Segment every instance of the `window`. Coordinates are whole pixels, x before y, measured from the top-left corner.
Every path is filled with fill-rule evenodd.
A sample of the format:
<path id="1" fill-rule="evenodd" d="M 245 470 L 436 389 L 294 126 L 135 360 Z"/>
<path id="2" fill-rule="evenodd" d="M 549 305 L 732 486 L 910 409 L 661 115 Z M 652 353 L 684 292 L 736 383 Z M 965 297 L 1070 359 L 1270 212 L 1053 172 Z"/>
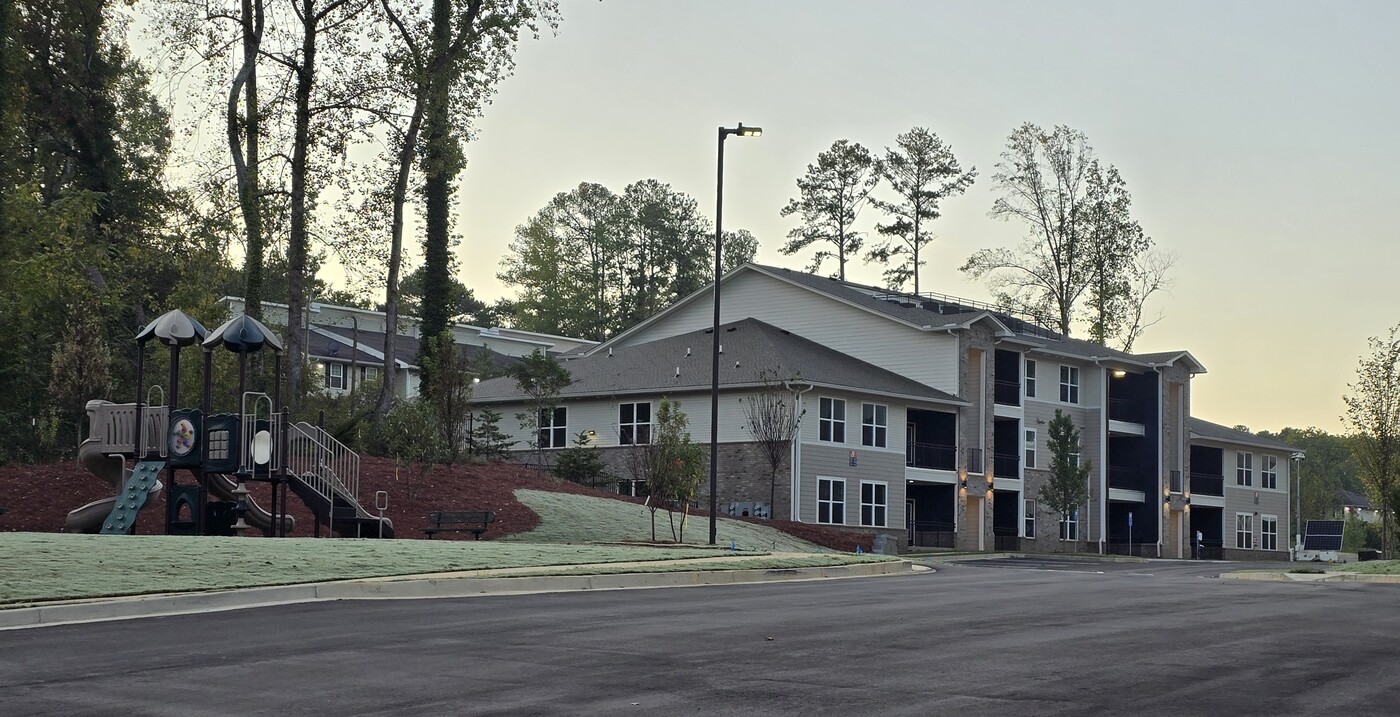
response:
<path id="1" fill-rule="evenodd" d="M 1237 535 L 1237 548 L 1242 549 L 1253 549 L 1253 516 L 1249 514 L 1239 513 L 1237 517 L 1236 529 Z"/>
<path id="2" fill-rule="evenodd" d="M 823 397 L 819 400 L 819 440 L 824 442 L 845 443 L 845 400 Z"/>
<path id="3" fill-rule="evenodd" d="M 1029 469 L 1036 468 L 1036 441 L 1037 435 L 1035 430 L 1028 429 L 1024 431 L 1025 449 L 1025 459 L 1024 468 Z"/>
<path id="4" fill-rule="evenodd" d="M 539 424 L 539 448 L 565 448 L 567 441 L 567 407 L 557 407 L 551 410 L 547 409 L 541 410 Z"/>
<path id="5" fill-rule="evenodd" d="M 1261 464 L 1260 475 L 1262 488 L 1271 489 L 1277 489 L 1278 476 L 1277 471 L 1277 457 L 1270 455 L 1261 455 Z"/>
<path id="6" fill-rule="evenodd" d="M 844 524 L 845 481 L 840 479 L 818 478 L 817 523 Z"/>
<path id="7" fill-rule="evenodd" d="M 1252 486 L 1252 453 L 1239 452 L 1237 455 L 1237 485 L 1242 486 Z"/>
<path id="8" fill-rule="evenodd" d="M 1036 397 L 1036 360 L 1025 359 L 1025 379 L 1024 381 L 1026 397 Z"/>
<path id="9" fill-rule="evenodd" d="M 1079 404 L 1079 368 L 1071 366 L 1060 366 L 1060 401 L 1066 403 Z"/>
<path id="10" fill-rule="evenodd" d="M 861 481 L 861 526 L 885 527 L 887 512 L 887 484 L 882 482 Z"/>
<path id="11" fill-rule="evenodd" d="M 1278 520 L 1277 516 L 1267 516 L 1261 516 L 1261 531 L 1260 550 L 1277 550 L 1278 526 Z"/>
<path id="12" fill-rule="evenodd" d="M 345 389 L 345 365 L 340 363 L 327 363 L 327 370 L 325 375 L 326 387 L 333 389 Z"/>
<path id="13" fill-rule="evenodd" d="M 619 441 L 621 445 L 640 445 L 651 444 L 651 407 L 649 402 L 638 402 L 636 403 L 622 403 L 619 407 Z"/>
<path id="14" fill-rule="evenodd" d="M 862 445 L 874 447 L 883 448 L 887 446 L 887 405 L 863 403 L 862 408 Z"/>
<path id="15" fill-rule="evenodd" d="M 1024 501 L 1024 537 L 1029 538 L 1035 538 L 1035 517 L 1037 502 L 1031 498 Z"/>
<path id="16" fill-rule="evenodd" d="M 1077 446 L 1076 449 L 1072 452 L 1067 454 L 1068 461 L 1073 468 L 1079 468 L 1081 456 Z"/>
<path id="17" fill-rule="evenodd" d="M 1078 541 L 1078 520 L 1077 509 L 1068 515 L 1061 518 L 1059 525 L 1059 539 L 1062 541 Z"/>
<path id="18" fill-rule="evenodd" d="M 372 366 L 360 366 L 360 380 L 362 383 L 366 381 L 374 381 L 378 379 L 380 375 L 380 368 Z"/>

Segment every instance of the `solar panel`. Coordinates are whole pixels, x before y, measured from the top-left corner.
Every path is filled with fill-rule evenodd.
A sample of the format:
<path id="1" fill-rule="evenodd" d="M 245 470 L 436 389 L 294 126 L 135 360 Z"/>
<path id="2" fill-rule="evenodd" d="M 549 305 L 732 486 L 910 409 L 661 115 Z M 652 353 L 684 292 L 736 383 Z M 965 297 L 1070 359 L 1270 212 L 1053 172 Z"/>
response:
<path id="1" fill-rule="evenodd" d="M 1340 551 L 1343 543 L 1344 521 L 1332 520 L 1309 520 L 1306 525 L 1303 548 L 1307 551 Z"/>

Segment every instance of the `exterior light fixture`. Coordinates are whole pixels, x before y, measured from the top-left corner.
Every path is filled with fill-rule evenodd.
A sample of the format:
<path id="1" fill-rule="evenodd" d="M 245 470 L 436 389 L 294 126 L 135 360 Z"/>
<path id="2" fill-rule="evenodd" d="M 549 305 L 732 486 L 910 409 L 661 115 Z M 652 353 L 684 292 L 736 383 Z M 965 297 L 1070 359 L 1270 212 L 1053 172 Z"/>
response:
<path id="1" fill-rule="evenodd" d="M 1126 370 L 1120 369 L 1112 369 L 1112 376 L 1115 378 L 1124 378 L 1127 374 Z"/>
<path id="2" fill-rule="evenodd" d="M 716 218 L 714 244 L 714 271 L 713 291 L 714 295 L 712 361 L 709 487 L 709 545 L 716 545 L 718 507 L 717 500 L 719 400 L 719 368 L 720 346 L 719 332 L 721 312 L 722 240 L 724 161 L 724 141 L 730 135 L 749 137 L 761 136 L 762 130 L 758 127 L 746 127 L 740 122 L 736 128 L 719 127 L 717 143 L 717 177 Z"/>

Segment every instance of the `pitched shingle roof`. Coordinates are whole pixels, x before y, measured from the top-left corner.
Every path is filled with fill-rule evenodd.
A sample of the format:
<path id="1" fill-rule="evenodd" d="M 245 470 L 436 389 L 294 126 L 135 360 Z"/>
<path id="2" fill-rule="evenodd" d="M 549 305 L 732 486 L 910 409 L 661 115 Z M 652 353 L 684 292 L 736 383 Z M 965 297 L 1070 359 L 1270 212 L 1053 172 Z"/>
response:
<path id="1" fill-rule="evenodd" d="M 761 385 L 763 372 L 779 380 L 789 380 L 857 391 L 908 397 L 938 403 L 965 404 L 955 396 L 862 361 L 776 327 L 752 318 L 720 326 L 720 386 L 733 388 Z M 712 335 L 708 329 L 644 343 L 562 361 L 574 382 L 560 394 L 564 397 L 602 396 L 626 393 L 678 392 L 708 390 L 711 385 Z M 474 393 L 474 400 L 486 403 L 523 399 L 513 379 L 500 378 L 481 382 Z"/>
<path id="2" fill-rule="evenodd" d="M 1302 453 L 1302 450 L 1272 437 L 1261 436 L 1251 432 L 1213 423 L 1196 417 L 1190 417 L 1187 421 L 1189 437 L 1243 444 L 1258 447 Z"/>

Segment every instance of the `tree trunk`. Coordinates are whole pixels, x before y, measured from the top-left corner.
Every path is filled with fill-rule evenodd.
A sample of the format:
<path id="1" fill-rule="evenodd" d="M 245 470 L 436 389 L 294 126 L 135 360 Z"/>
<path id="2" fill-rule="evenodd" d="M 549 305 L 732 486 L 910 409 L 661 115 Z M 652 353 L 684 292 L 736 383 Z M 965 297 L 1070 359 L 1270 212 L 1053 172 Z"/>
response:
<path id="1" fill-rule="evenodd" d="M 430 59 L 428 66 L 426 108 L 424 126 L 424 279 L 421 313 L 422 329 L 419 357 L 426 381 L 431 357 L 434 351 L 432 339 L 447 328 L 450 261 L 450 209 L 453 183 L 456 177 L 458 164 L 450 124 L 449 92 L 454 83 L 456 71 L 449 52 L 452 37 L 451 16 L 451 0 L 433 0 Z"/>
<path id="2" fill-rule="evenodd" d="M 400 297 L 399 278 L 401 270 L 405 207 L 409 182 L 423 116 L 422 90 L 417 93 L 412 114 L 399 149 L 398 170 L 393 190 L 392 203 L 391 241 L 386 286 L 386 325 L 384 343 L 383 381 L 376 409 L 376 423 L 382 425 L 383 419 L 393 404 L 396 396 L 397 368 L 395 358 Z"/>
<path id="3" fill-rule="evenodd" d="M 241 12 L 243 63 L 231 86 L 227 109 L 227 132 L 230 151 L 234 162 L 240 209 L 245 225 L 244 313 L 256 319 L 262 319 L 263 268 L 264 242 L 260 215 L 259 153 L 260 116 L 258 107 L 256 65 L 263 27 L 263 0 L 242 0 Z M 241 138 L 238 105 L 240 90 L 244 96 L 244 113 Z"/>
<path id="4" fill-rule="evenodd" d="M 302 376 L 307 353 L 306 345 L 309 321 L 305 284 L 308 247 L 307 214 L 307 160 L 310 142 L 310 104 L 315 74 L 317 18 L 314 0 L 300 0 L 303 36 L 300 67 L 296 71 L 294 138 L 291 173 L 290 232 L 288 242 L 288 362 L 287 385 L 290 404 L 294 409 L 300 406 L 303 393 Z M 308 324 L 305 329 L 301 329 L 303 316 Z"/>

